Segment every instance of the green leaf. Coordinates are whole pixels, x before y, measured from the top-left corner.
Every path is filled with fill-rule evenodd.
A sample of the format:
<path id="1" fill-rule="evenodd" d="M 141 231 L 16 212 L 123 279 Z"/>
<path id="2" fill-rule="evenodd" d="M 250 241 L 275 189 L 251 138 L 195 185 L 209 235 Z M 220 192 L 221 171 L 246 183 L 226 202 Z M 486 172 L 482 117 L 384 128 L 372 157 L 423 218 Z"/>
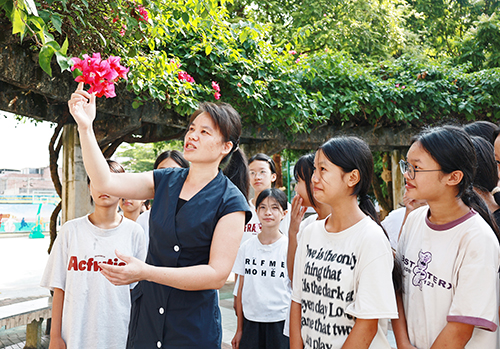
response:
<path id="1" fill-rule="evenodd" d="M 51 16 L 51 20 L 54 27 L 61 35 L 62 33 L 62 19 L 60 15 L 56 13 L 53 13 Z"/>
<path id="2" fill-rule="evenodd" d="M 69 44 L 67 36 L 60 50 L 60 52 L 62 55 L 66 55 L 67 53 L 67 51 Z"/>
<path id="3" fill-rule="evenodd" d="M 70 67 L 71 67 L 69 60 L 70 60 L 69 58 L 62 54 L 58 51 L 55 52 L 56 56 L 56 59 L 58 64 L 61 69 L 61 73 L 62 72 L 66 70 L 70 71 Z"/>
<path id="4" fill-rule="evenodd" d="M 12 23 L 13 27 L 12 32 L 13 35 L 19 33 L 23 34 L 25 30 L 26 25 L 22 18 L 23 15 L 16 7 L 13 12 L 12 19 Z"/>
<path id="5" fill-rule="evenodd" d="M 52 72 L 50 63 L 53 56 L 55 52 L 54 48 L 48 44 L 43 46 L 39 54 L 39 62 L 40 66 L 48 75 L 52 76 Z"/>
<path id="6" fill-rule="evenodd" d="M 32 15 L 38 16 L 38 14 L 35 2 L 32 0 L 24 0 L 26 4 L 26 8 L 27 8 L 29 14 L 34 14 Z"/>
<path id="7" fill-rule="evenodd" d="M 184 12 L 182 15 L 182 19 L 185 24 L 188 24 L 190 19 L 190 17 L 188 13 Z"/>
<path id="8" fill-rule="evenodd" d="M 212 51 L 212 47 L 211 45 L 207 45 L 205 48 L 205 52 L 207 56 L 210 55 L 211 51 Z"/>
<path id="9" fill-rule="evenodd" d="M 242 80 L 249 85 L 252 84 L 253 80 L 252 77 L 245 75 L 243 75 Z"/>
<path id="10" fill-rule="evenodd" d="M 142 103 L 138 101 L 133 101 L 132 105 L 133 109 L 136 109 L 140 107 L 143 103 Z"/>
<path id="11" fill-rule="evenodd" d="M 72 72 L 73 78 L 77 79 L 75 78 L 82 75 L 83 75 L 82 71 L 79 69 L 74 69 Z"/>

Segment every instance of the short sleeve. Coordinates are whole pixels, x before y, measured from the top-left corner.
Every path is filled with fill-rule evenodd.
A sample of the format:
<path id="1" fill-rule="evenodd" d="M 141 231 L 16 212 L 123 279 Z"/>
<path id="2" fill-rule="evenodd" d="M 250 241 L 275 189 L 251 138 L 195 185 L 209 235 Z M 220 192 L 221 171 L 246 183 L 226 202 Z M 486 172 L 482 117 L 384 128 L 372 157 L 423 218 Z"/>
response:
<path id="1" fill-rule="evenodd" d="M 231 182 L 227 178 L 227 189 L 224 193 L 221 206 L 219 212 L 219 217 L 222 217 L 226 215 L 231 213 L 240 211 L 245 212 L 245 225 L 249 222 L 252 216 L 250 209 L 246 200 L 244 196 L 238 188 Z"/>
<path id="2" fill-rule="evenodd" d="M 146 239 L 143 229 L 137 223 L 135 228 L 134 228 L 137 232 L 135 238 L 136 243 L 135 244 L 135 250 L 134 257 L 142 261 L 145 261 L 147 252 Z"/>
<path id="3" fill-rule="evenodd" d="M 68 260 L 68 254 L 65 235 L 67 231 L 68 225 L 64 224 L 61 228 L 60 232 L 58 234 L 48 259 L 41 281 L 40 286 L 49 289 L 53 291 L 56 288 L 62 289 L 64 292 L 66 283 L 66 268 Z"/>
<path id="4" fill-rule="evenodd" d="M 244 275 L 244 266 L 245 248 L 247 244 L 245 241 L 240 247 L 238 251 L 237 255 L 232 271 L 236 274 L 240 275 Z"/>
<path id="5" fill-rule="evenodd" d="M 389 242 L 383 234 L 375 231 L 367 234 L 368 238 L 363 241 L 365 247 L 360 254 L 364 260 L 359 260 L 359 273 L 355 278 L 355 297 L 354 302 L 347 306 L 346 313 L 362 319 L 387 319 L 398 318 L 397 308 L 394 289 L 392 281 L 393 258 Z"/>
<path id="6" fill-rule="evenodd" d="M 304 246 L 306 243 L 305 239 L 309 236 L 306 228 L 300 236 L 300 240 L 298 236 L 296 253 L 295 253 L 293 273 L 292 290 L 292 301 L 301 304 L 302 300 L 302 281 L 303 275 L 304 255 Z"/>
<path id="7" fill-rule="evenodd" d="M 497 329 L 496 320 L 498 310 L 499 284 L 498 266 L 499 264 L 499 245 L 495 238 L 494 233 L 488 230 L 489 237 L 484 230 L 481 235 L 475 236 L 468 241 L 457 279 L 455 294 L 446 321 L 465 323 L 493 332 Z"/>

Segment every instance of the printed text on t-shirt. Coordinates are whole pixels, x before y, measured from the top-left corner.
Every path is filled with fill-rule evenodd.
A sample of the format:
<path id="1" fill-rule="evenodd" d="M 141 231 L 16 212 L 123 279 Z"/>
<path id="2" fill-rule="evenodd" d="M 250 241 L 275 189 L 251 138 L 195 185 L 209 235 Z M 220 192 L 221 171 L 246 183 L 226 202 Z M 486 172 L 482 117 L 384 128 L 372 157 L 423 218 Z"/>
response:
<path id="1" fill-rule="evenodd" d="M 306 245 L 306 258 L 303 267 L 304 274 L 302 280 L 302 295 L 301 306 L 302 310 L 301 327 L 308 327 L 319 335 L 314 339 L 308 335 L 303 339 L 309 348 L 328 348 L 332 345 L 326 341 L 327 336 L 347 336 L 352 329 L 353 317 L 345 312 L 347 305 L 353 302 L 354 289 L 343 289 L 349 282 L 344 282 L 344 277 L 352 278 L 357 259 L 354 253 L 340 253 L 322 247 L 318 249 L 313 249 Z"/>

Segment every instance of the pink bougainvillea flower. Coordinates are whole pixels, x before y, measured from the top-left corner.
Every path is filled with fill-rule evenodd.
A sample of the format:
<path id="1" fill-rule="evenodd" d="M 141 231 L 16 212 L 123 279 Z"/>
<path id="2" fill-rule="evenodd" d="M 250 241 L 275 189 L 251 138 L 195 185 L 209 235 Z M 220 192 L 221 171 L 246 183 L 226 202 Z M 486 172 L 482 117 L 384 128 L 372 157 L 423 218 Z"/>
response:
<path id="1" fill-rule="evenodd" d="M 401 88 L 404 89 L 407 87 L 403 85 Z"/>
<path id="2" fill-rule="evenodd" d="M 112 23 L 116 23 L 117 22 L 119 18 L 118 17 L 114 17 L 116 18 L 113 18 Z"/>
<path id="3" fill-rule="evenodd" d="M 242 85 L 243 84 L 239 83 L 238 82 L 237 87 L 241 87 Z"/>
<path id="4" fill-rule="evenodd" d="M 292 55 L 294 55 L 298 53 L 294 50 L 290 50 L 288 53 Z"/>
<path id="5" fill-rule="evenodd" d="M 149 18 L 148 16 L 148 12 L 147 11 L 143 6 L 140 5 L 136 7 L 136 11 L 139 13 L 139 17 L 138 20 L 141 21 L 145 21 L 147 22 Z"/>
<path id="6" fill-rule="evenodd" d="M 398 88 L 399 88 L 400 84 L 395 84 L 395 87 Z"/>
<path id="7" fill-rule="evenodd" d="M 89 93 L 95 93 L 97 97 L 106 96 L 108 99 L 116 96 L 114 83 L 121 78 L 127 79 L 127 74 L 130 69 L 120 65 L 120 57 L 116 57 L 112 56 L 105 60 L 102 60 L 100 53 L 94 53 L 91 57 L 85 54 L 84 54 L 82 59 L 76 57 L 72 58 L 74 63 L 70 70 L 74 71 L 77 68 L 82 74 L 75 78 L 75 81 L 90 85 Z"/>
<path id="8" fill-rule="evenodd" d="M 122 28 L 119 33 L 120 36 L 124 36 L 125 34 L 125 30 L 126 29 Z"/>
<path id="9" fill-rule="evenodd" d="M 297 65 L 300 61 L 300 58 L 297 58 L 295 62 Z"/>
<path id="10" fill-rule="evenodd" d="M 194 77 L 193 79 L 188 73 L 184 71 L 180 71 L 178 74 L 178 79 L 181 81 L 185 81 L 191 83 L 195 83 Z"/>
<path id="11" fill-rule="evenodd" d="M 221 98 L 221 94 L 219 92 L 215 92 L 214 94 L 214 98 L 217 100 L 219 100 Z"/>
<path id="12" fill-rule="evenodd" d="M 218 92 L 220 92 L 220 87 L 217 82 L 213 81 L 212 82 L 212 88 Z"/>

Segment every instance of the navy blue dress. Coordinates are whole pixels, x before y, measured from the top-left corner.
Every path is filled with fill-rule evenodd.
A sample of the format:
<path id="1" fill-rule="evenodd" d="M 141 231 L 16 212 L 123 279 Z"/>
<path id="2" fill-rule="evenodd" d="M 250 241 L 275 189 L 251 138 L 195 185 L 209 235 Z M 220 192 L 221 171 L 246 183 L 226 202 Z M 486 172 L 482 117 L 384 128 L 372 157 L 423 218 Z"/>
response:
<path id="1" fill-rule="evenodd" d="M 211 244 L 214 230 L 220 218 L 232 212 L 246 211 L 246 222 L 250 219 L 251 214 L 244 196 L 234 184 L 220 171 L 216 177 L 181 207 L 176 215 L 176 209 L 180 193 L 189 169 L 170 169 L 154 170 L 155 199 L 150 218 L 150 242 L 146 262 L 154 266 L 183 267 L 208 264 Z M 146 348 L 215 348 L 220 349 L 222 336 L 221 321 L 217 290 L 187 291 L 142 280 L 132 291 L 132 306 L 127 348 L 141 349 Z"/>

